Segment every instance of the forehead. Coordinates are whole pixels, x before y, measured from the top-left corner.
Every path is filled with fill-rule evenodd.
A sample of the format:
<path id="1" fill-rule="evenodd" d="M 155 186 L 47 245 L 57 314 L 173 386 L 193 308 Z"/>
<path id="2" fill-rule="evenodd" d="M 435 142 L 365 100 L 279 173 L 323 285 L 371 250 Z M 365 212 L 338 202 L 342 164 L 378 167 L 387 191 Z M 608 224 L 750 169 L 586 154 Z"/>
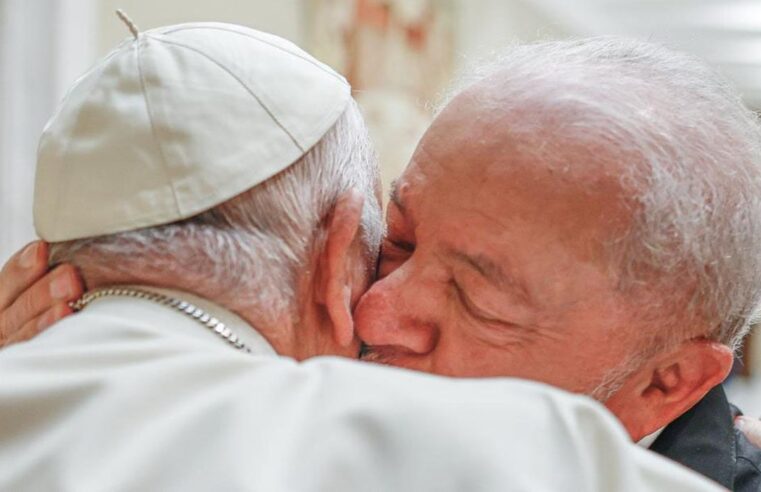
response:
<path id="1" fill-rule="evenodd" d="M 610 149 L 593 141 L 575 141 L 555 128 L 560 124 L 552 118 L 534 114 L 529 111 L 502 113 L 494 99 L 478 94 L 465 93 L 453 101 L 436 120 L 421 141 L 409 166 L 396 185 L 395 200 L 427 221 L 444 221 L 459 228 L 486 229 L 478 233 L 479 238 L 527 232 L 528 227 L 535 233 L 579 247 L 590 254 L 600 255 L 602 243 L 628 226 L 634 206 L 620 180 L 621 167 Z"/>
<path id="2" fill-rule="evenodd" d="M 570 180 L 599 182 L 606 179 L 615 182 L 623 170 L 635 165 L 638 156 L 632 151 L 627 151 L 625 143 L 611 140 L 619 136 L 600 123 L 600 110 L 586 103 L 572 104 L 550 104 L 535 95 L 530 98 L 500 93 L 498 85 L 487 80 L 461 93 L 447 105 L 424 136 L 417 150 L 426 159 L 416 159 L 420 165 L 431 159 L 443 165 L 453 165 L 464 160 L 479 166 L 477 171 L 481 172 L 491 167 L 503 173 L 518 170 L 518 164 L 525 164 L 523 172 L 541 168 L 564 172 L 560 176 Z"/>

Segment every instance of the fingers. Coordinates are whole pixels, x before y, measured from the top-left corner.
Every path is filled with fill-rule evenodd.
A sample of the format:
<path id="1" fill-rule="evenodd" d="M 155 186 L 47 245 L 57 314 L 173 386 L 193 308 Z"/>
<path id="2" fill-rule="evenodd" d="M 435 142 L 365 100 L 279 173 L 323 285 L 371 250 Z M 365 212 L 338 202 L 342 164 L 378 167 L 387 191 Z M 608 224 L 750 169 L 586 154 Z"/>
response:
<path id="1" fill-rule="evenodd" d="M 10 306 L 19 296 L 45 274 L 48 269 L 47 260 L 48 252 L 47 243 L 37 241 L 27 245 L 24 249 L 17 253 L 5 264 L 0 272 L 0 313 Z"/>
<path id="2" fill-rule="evenodd" d="M 57 321 L 67 316 L 73 312 L 71 308 L 65 303 L 58 303 L 40 316 L 28 322 L 20 329 L 12 334 L 7 339 L 3 341 L 2 346 L 7 346 L 11 344 L 26 341 L 34 337 L 49 327 Z"/>
<path id="3" fill-rule="evenodd" d="M 743 416 L 740 416 L 735 419 L 735 424 L 754 445 L 761 448 L 761 421 Z"/>
<path id="4" fill-rule="evenodd" d="M 10 306 L 0 313 L 0 345 L 6 344 L 5 340 L 15 340 L 25 337 L 34 330 L 30 327 L 36 322 L 39 327 L 44 328 L 69 313 L 60 306 L 75 300 L 81 296 L 83 291 L 82 283 L 75 269 L 69 265 L 62 265 L 35 282 L 32 286 L 23 292 Z"/>

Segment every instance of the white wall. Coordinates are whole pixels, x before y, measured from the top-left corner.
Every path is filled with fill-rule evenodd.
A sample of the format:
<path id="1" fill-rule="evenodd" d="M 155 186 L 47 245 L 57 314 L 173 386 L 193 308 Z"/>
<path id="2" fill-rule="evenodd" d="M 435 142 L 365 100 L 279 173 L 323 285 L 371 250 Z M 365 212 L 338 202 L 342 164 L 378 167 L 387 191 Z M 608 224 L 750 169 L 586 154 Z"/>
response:
<path id="1" fill-rule="evenodd" d="M 125 11 L 141 30 L 179 23 L 201 21 L 215 21 L 236 23 L 273 33 L 300 44 L 304 38 L 305 2 L 301 0 L 224 0 L 202 1 L 174 0 L 100 0 L 97 7 L 97 25 L 99 29 L 97 37 L 98 56 L 105 54 L 129 34 L 122 22 L 118 20 L 114 12 L 118 7 Z"/>
<path id="2" fill-rule="evenodd" d="M 746 104 L 755 109 L 761 109 L 761 3 L 757 0 L 647 0 L 527 0 L 547 17 L 563 23 L 570 33 L 582 35 L 625 35 L 643 38 L 696 54 L 718 69 L 731 79 L 742 94 Z"/>
<path id="3" fill-rule="evenodd" d="M 458 10 L 456 29 L 457 56 L 461 66 L 469 59 L 478 58 L 492 51 L 519 41 L 531 41 L 542 39 L 562 37 L 568 34 L 564 25 L 531 0 L 459 0 L 457 4 Z"/>
<path id="4" fill-rule="evenodd" d="M 94 54 L 88 33 L 91 29 L 93 8 L 91 0 L 0 0 L 0 262 L 26 242 L 34 238 L 31 211 L 33 180 L 37 143 L 42 128 L 66 89 L 81 72 L 92 62 Z"/>
<path id="5" fill-rule="evenodd" d="M 141 29 L 176 23 L 198 21 L 218 21 L 238 23 L 277 34 L 303 46 L 306 39 L 306 10 L 307 0 L 217 0 L 210 2 L 178 0 L 116 0 L 102 0 L 98 2 L 96 27 L 100 30 L 96 37 L 99 56 L 104 54 L 129 34 L 113 12 L 121 7 Z M 455 0 L 457 8 L 456 38 L 458 55 L 462 58 L 474 56 L 517 40 L 531 40 L 562 35 L 566 32 L 561 23 L 548 14 L 531 0 Z"/>

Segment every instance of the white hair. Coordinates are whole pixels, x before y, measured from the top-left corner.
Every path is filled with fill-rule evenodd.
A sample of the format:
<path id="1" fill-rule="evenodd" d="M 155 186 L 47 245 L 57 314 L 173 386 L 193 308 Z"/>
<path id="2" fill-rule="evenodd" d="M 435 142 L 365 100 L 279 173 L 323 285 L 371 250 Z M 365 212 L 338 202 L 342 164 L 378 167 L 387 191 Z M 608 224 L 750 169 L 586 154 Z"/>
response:
<path id="1" fill-rule="evenodd" d="M 761 299 L 761 131 L 756 115 L 747 109 L 729 83 L 698 59 L 648 42 L 611 37 L 518 45 L 466 71 L 452 93 L 444 96 L 444 103 L 464 88 L 484 81 L 501 93 L 499 110 L 524 116 L 510 119 L 510 133 L 525 144 L 520 148 L 538 161 L 567 168 L 597 160 L 618 162 L 620 184 L 631 193 L 632 223 L 626 232 L 611 239 L 607 248 L 617 268 L 621 292 L 657 292 L 660 304 L 649 297 L 650 306 L 642 312 L 644 319 L 682 321 L 699 318 L 708 326 L 702 335 L 736 349 L 749 329 L 749 322 Z M 656 335 L 661 344 L 675 342 L 686 334 L 670 326 Z M 578 160 L 568 156 L 568 145 L 587 149 Z M 551 133 L 536 130 L 550 125 Z"/>
<path id="2" fill-rule="evenodd" d="M 255 309 L 263 316 L 273 317 L 284 312 L 297 314 L 298 281 L 307 271 L 310 254 L 322 247 L 327 221 L 339 195 L 351 189 L 358 189 L 365 197 L 361 224 L 368 269 L 374 268 L 383 231 L 381 212 L 375 193 L 379 178 L 377 160 L 362 117 L 356 104 L 352 99 L 347 109 L 327 134 L 298 161 L 277 175 L 247 191 L 205 212 L 183 221 L 124 233 L 53 244 L 51 250 L 51 263 L 70 262 L 84 269 L 121 278 L 155 282 L 170 275 L 187 283 L 188 290 L 201 292 L 245 309 Z"/>

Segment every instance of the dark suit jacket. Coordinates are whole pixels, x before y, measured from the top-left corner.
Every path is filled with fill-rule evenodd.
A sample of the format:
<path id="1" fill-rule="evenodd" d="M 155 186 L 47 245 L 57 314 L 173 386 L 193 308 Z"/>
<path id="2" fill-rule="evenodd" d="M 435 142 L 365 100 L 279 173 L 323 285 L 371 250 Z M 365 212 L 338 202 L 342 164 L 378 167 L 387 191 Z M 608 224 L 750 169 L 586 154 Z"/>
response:
<path id="1" fill-rule="evenodd" d="M 736 407 L 730 405 L 721 386 L 717 386 L 690 410 L 667 426 L 649 449 L 682 464 L 717 482 L 728 489 L 740 492 L 761 492 L 761 449 L 753 446 L 733 424 L 734 416 L 741 414 Z"/>

